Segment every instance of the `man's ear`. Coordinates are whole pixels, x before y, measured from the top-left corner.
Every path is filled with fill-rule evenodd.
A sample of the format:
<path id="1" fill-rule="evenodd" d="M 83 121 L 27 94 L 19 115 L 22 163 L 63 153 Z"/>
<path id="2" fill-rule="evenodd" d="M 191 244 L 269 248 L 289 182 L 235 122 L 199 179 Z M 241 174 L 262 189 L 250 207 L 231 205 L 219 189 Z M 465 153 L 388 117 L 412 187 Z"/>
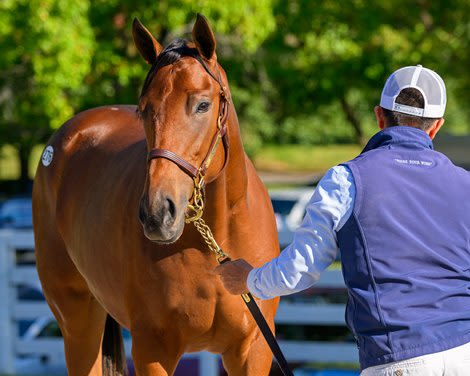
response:
<path id="1" fill-rule="evenodd" d="M 445 120 L 444 118 L 439 118 L 441 119 L 436 120 L 434 124 L 426 131 L 432 140 L 434 138 L 442 126 L 444 124 Z"/>
<path id="2" fill-rule="evenodd" d="M 206 18 L 202 15 L 198 13 L 197 18 L 192 30 L 192 37 L 195 44 L 201 56 L 208 60 L 210 60 L 214 55 L 216 46 L 216 42 L 214 34 Z"/>
<path id="3" fill-rule="evenodd" d="M 162 52 L 163 48 L 137 18 L 134 19 L 132 26 L 132 33 L 135 44 L 139 52 L 148 64 L 153 65 L 155 62 L 159 54 Z"/>
<path id="4" fill-rule="evenodd" d="M 376 106 L 374 107 L 374 111 L 376 118 L 377 124 L 380 130 L 383 130 L 386 126 L 385 116 L 382 107 L 378 106 Z"/>

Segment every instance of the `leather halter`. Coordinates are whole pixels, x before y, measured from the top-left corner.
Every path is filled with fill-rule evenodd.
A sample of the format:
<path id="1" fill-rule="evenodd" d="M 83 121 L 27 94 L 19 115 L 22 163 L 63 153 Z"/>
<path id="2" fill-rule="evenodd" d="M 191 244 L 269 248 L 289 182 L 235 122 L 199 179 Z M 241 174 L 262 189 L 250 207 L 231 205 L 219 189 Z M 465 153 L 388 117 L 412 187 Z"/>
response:
<path id="1" fill-rule="evenodd" d="M 221 78 L 220 71 L 218 71 L 218 78 L 213 74 L 202 59 L 198 57 L 195 57 L 200 63 L 206 71 L 219 85 L 221 89 L 220 93 L 219 110 L 217 124 L 217 130 L 211 141 L 210 146 L 206 155 L 199 168 L 193 165 L 177 154 L 169 150 L 165 149 L 155 148 L 149 151 L 148 156 L 148 162 L 157 158 L 164 158 L 173 162 L 183 171 L 191 177 L 196 182 L 197 180 L 204 185 L 203 179 L 207 171 L 221 139 L 224 146 L 225 157 L 223 166 L 219 174 L 223 171 L 228 161 L 229 153 L 229 143 L 227 131 L 227 121 L 229 110 L 230 97 L 228 95 L 225 87 L 222 83 Z"/>

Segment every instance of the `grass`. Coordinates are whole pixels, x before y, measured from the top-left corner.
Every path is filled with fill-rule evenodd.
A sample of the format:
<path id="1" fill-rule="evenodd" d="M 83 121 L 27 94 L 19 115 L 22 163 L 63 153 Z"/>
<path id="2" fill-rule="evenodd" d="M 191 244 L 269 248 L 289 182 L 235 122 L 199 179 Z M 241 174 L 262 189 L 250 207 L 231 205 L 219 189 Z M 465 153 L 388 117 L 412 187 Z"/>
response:
<path id="1" fill-rule="evenodd" d="M 347 145 L 316 145 L 312 146 L 302 145 L 269 145 L 264 147 L 257 153 L 253 159 L 257 170 L 283 173 L 292 172 L 322 172 L 339 163 L 350 160 L 360 153 L 361 149 L 358 145 Z"/>
<path id="2" fill-rule="evenodd" d="M 0 148 L 0 180 L 14 180 L 19 178 L 20 174 L 20 169 L 19 162 L 16 151 L 11 145 L 6 145 Z M 30 178 L 33 178 L 44 147 L 44 145 L 38 145 L 33 148 L 33 151 L 29 163 L 29 174 Z"/>
<path id="3" fill-rule="evenodd" d="M 1 147 L 0 150 L 0 179 L 4 180 L 11 179 L 17 179 L 19 175 L 19 162 L 16 158 L 16 152 L 14 148 L 8 145 Z"/>

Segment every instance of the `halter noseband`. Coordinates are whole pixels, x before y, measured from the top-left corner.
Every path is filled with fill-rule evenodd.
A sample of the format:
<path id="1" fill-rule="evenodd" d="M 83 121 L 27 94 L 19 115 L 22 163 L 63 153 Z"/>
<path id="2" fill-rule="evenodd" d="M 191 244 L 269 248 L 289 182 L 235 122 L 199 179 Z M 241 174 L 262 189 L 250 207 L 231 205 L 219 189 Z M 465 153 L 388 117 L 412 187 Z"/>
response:
<path id="1" fill-rule="evenodd" d="M 225 157 L 223 166 L 220 172 L 224 169 L 228 161 L 229 143 L 227 132 L 227 122 L 230 97 L 227 94 L 225 86 L 222 84 L 220 72 L 218 70 L 218 78 L 213 74 L 202 59 L 198 57 L 195 57 L 200 63 L 206 71 L 219 85 L 221 89 L 220 94 L 219 110 L 217 124 L 217 131 L 213 137 L 207 154 L 206 155 L 199 168 L 196 167 L 177 154 L 169 150 L 165 149 L 155 148 L 149 151 L 148 156 L 148 162 L 157 158 L 164 158 L 173 162 L 183 171 L 192 178 L 195 182 L 204 186 L 203 179 L 207 171 L 221 139 L 224 146 Z"/>

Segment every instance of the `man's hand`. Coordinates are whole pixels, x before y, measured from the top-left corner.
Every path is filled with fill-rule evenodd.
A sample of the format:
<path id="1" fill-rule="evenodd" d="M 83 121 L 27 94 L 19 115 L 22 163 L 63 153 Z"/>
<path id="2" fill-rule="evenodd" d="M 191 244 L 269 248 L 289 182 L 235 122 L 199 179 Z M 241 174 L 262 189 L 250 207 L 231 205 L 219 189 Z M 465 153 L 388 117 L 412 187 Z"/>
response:
<path id="1" fill-rule="evenodd" d="M 249 272 L 254 268 L 243 259 L 238 259 L 236 260 L 227 262 L 216 267 L 214 271 L 221 279 L 225 287 L 228 292 L 234 295 L 240 295 L 248 292 L 247 284 L 246 283 Z"/>

